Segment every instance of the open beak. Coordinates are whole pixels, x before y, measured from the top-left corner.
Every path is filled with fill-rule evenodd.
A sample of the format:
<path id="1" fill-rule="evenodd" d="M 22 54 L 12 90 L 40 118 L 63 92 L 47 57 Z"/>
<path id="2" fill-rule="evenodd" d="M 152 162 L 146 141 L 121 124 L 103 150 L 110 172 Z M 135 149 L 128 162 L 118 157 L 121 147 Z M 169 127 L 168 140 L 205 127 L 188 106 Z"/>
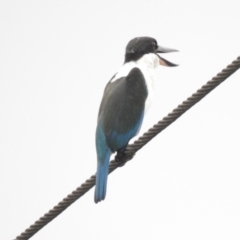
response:
<path id="1" fill-rule="evenodd" d="M 173 67 L 177 66 L 179 66 L 175 64 L 168 61 L 157 54 L 157 55 L 159 58 L 159 64 L 163 66 Z M 156 50 L 156 53 L 165 53 L 174 52 L 178 52 L 178 50 L 167 48 L 159 46 L 158 47 Z"/>

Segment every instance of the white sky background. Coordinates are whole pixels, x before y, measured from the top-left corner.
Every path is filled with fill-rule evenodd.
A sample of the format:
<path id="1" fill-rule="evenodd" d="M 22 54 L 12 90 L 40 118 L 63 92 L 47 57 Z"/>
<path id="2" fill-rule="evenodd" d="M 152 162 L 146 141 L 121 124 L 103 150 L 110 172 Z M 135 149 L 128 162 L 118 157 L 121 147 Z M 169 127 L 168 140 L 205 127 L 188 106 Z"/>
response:
<path id="1" fill-rule="evenodd" d="M 180 53 L 164 54 L 165 58 L 180 65 L 177 69 L 160 67 L 156 71 L 156 79 L 155 100 L 146 118 L 140 134 L 148 129 L 240 55 L 240 1 L 169 1 L 146 0 L 98 1 L 7 1 L 0 0 L 0 188 L 1 192 L 0 209 L 0 239 L 12 239 L 21 233 L 95 172 L 96 168 L 95 131 L 98 110 L 104 88 L 107 82 L 123 63 L 125 47 L 129 40 L 138 36 L 151 36 L 158 40 L 159 45 L 177 49 Z M 106 200 L 96 205 L 93 201 L 94 188 L 33 237 L 34 240 L 47 239 L 69 240 L 82 239 L 165 239 L 169 240 L 232 239 L 240 239 L 240 123 L 240 71 L 238 71 L 136 154 L 135 158 L 124 167 L 110 175 Z"/>

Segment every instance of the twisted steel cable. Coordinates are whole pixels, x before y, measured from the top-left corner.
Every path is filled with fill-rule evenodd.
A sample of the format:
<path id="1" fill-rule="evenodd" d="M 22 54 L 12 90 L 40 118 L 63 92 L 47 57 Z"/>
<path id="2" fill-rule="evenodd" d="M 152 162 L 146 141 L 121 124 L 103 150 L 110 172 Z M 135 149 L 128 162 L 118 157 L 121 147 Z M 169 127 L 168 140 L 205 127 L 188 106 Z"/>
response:
<path id="1" fill-rule="evenodd" d="M 125 162 L 130 160 L 138 150 L 142 148 L 146 144 L 153 138 L 167 127 L 177 119 L 184 113 L 198 102 L 210 92 L 225 80 L 236 71 L 240 68 L 240 57 L 239 57 L 229 65 L 204 85 L 195 93 L 181 104 L 165 117 L 151 128 L 132 144 L 128 145 L 124 153 L 125 154 L 124 159 Z M 27 229 L 20 235 L 15 238 L 15 240 L 26 240 L 30 238 L 41 229 L 61 213 L 67 208 L 74 202 L 82 196 L 95 185 L 95 175 L 93 175 L 84 183 L 79 187 L 60 202 L 52 209 Z M 109 167 L 109 174 L 113 171 L 120 166 L 122 166 L 122 162 L 118 162 L 114 160 L 112 160 Z"/>

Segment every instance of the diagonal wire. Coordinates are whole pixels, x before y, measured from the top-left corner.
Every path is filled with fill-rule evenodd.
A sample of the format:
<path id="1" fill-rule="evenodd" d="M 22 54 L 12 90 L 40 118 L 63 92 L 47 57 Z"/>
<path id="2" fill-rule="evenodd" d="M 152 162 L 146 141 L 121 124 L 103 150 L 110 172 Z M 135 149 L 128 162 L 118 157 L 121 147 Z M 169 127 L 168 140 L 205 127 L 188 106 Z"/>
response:
<path id="1" fill-rule="evenodd" d="M 165 117 L 151 128 L 132 144 L 127 146 L 125 153 L 125 158 L 127 162 L 133 157 L 135 153 L 151 140 L 153 138 L 167 127 L 177 119 L 184 113 L 194 105 L 225 80 L 236 71 L 240 68 L 240 57 L 239 57 L 229 65 L 204 85 L 195 93 L 181 104 Z M 26 240 L 30 238 L 46 225 L 60 214 L 74 202 L 82 196 L 88 191 L 95 185 L 95 175 L 93 175 L 84 183 L 79 187 L 60 202 L 52 209 L 27 229 L 20 235 L 15 238 L 15 240 Z M 109 167 L 109 174 L 117 168 L 123 165 L 115 160 L 112 160 Z"/>

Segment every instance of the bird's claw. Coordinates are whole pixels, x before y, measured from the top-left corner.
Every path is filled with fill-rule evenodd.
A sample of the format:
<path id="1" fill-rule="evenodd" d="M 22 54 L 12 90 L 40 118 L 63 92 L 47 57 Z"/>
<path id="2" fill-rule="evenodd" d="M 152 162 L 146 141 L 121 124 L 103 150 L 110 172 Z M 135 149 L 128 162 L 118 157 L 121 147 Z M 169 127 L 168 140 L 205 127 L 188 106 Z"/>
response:
<path id="1" fill-rule="evenodd" d="M 133 155 L 128 155 L 123 152 L 125 151 L 120 151 L 122 152 L 117 152 L 117 154 L 115 158 L 115 161 L 119 163 L 120 164 L 119 167 L 120 167 L 124 166 L 126 162 L 132 159 L 135 155 L 135 153 L 131 154 Z"/>

